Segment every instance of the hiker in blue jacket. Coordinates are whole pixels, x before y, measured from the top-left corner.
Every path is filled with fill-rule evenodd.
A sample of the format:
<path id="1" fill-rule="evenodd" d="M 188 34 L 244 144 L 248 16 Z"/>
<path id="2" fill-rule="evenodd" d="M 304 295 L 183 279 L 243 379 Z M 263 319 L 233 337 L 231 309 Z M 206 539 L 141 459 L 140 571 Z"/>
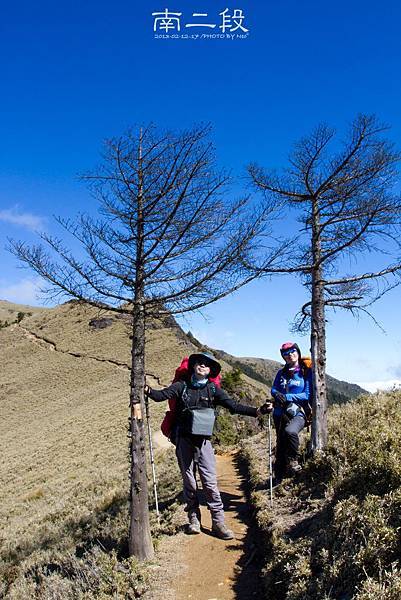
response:
<path id="1" fill-rule="evenodd" d="M 177 399 L 177 420 L 176 453 L 183 481 L 183 488 L 189 522 L 187 528 L 187 533 L 196 534 L 201 533 L 199 502 L 194 467 L 197 466 L 212 519 L 212 533 L 221 539 L 229 540 L 234 538 L 234 533 L 225 526 L 223 505 L 217 483 L 215 455 L 210 441 L 215 420 L 214 409 L 217 405 L 223 406 L 233 413 L 258 417 L 267 412 L 266 404 L 259 408 L 240 404 L 231 399 L 226 392 L 209 381 L 209 376 L 215 378 L 220 372 L 221 366 L 211 353 L 201 352 L 189 356 L 188 367 L 190 377 L 188 381 L 178 381 L 160 391 L 146 387 L 145 392 L 150 398 L 156 401 L 168 400 L 173 398 Z"/>
<path id="2" fill-rule="evenodd" d="M 269 409 L 273 409 L 273 416 L 276 432 L 276 453 L 274 471 L 277 484 L 286 474 L 293 475 L 302 469 L 298 461 L 299 439 L 299 433 L 304 428 L 311 409 L 310 405 L 312 394 L 312 371 L 301 361 L 301 353 L 297 344 L 293 342 L 286 342 L 280 347 L 280 352 L 285 362 L 285 366 L 278 371 L 274 380 L 271 392 L 274 402 L 269 404 Z"/>

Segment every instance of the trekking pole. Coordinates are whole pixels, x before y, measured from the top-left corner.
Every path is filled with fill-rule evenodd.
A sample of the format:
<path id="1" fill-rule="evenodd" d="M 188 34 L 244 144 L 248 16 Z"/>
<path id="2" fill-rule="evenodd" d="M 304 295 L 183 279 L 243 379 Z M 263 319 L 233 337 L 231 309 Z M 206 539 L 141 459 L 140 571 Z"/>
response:
<path id="1" fill-rule="evenodd" d="M 270 506 L 273 507 L 273 480 L 272 457 L 272 434 L 271 417 L 271 413 L 269 413 L 268 416 L 268 431 L 269 453 L 269 480 L 270 502 Z"/>
<path id="2" fill-rule="evenodd" d="M 149 406 L 149 400 L 147 395 L 145 393 L 145 404 L 147 424 L 149 444 L 149 449 L 151 466 L 152 472 L 153 488 L 154 492 L 155 504 L 157 519 L 160 525 L 160 517 L 158 501 L 157 486 L 155 464 L 153 448 L 152 435 L 150 423 Z"/>

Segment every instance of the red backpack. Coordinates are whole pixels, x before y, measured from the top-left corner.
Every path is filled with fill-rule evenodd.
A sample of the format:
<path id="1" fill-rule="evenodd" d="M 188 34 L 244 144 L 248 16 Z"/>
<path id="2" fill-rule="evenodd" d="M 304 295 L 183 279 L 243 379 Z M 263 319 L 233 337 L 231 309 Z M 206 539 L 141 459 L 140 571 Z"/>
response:
<path id="1" fill-rule="evenodd" d="M 167 438 L 171 439 L 172 431 L 176 421 L 177 413 L 177 400 L 174 398 L 168 400 L 169 411 L 167 411 L 161 424 L 161 431 Z M 188 383 L 190 380 L 190 376 L 188 366 L 189 357 L 187 356 L 182 359 L 180 364 L 175 371 L 175 374 L 172 383 L 179 381 L 184 381 Z M 209 378 L 209 381 L 215 383 L 216 386 L 221 387 L 221 375 L 219 374 L 214 378 Z"/>

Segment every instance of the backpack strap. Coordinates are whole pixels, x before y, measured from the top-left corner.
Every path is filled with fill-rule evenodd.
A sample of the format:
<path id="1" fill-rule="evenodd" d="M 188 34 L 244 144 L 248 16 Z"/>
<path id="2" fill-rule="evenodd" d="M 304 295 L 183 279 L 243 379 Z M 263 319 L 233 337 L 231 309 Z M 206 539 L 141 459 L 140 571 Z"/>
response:
<path id="1" fill-rule="evenodd" d="M 207 388 L 207 392 L 211 408 L 215 408 L 214 405 L 214 398 L 216 390 L 216 387 L 214 382 L 208 382 L 206 386 Z"/>
<path id="2" fill-rule="evenodd" d="M 181 392 L 181 398 L 184 404 L 187 405 L 187 403 L 186 401 L 188 396 L 187 387 L 187 383 L 184 381 L 183 380 L 184 386 L 183 384 L 183 388 Z"/>

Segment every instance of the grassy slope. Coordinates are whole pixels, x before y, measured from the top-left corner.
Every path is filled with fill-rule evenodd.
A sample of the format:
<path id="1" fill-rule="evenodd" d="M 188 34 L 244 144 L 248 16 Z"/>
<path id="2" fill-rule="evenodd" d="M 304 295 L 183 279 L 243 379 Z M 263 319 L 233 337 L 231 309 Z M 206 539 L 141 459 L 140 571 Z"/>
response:
<path id="1" fill-rule="evenodd" d="M 293 481 L 287 481 L 275 490 L 274 507 L 270 509 L 266 484 L 267 476 L 266 435 L 258 436 L 243 450 L 249 464 L 254 490 L 252 498 L 257 510 L 257 518 L 265 540 L 265 562 L 264 577 L 266 588 L 266 598 L 293 600 L 351 599 L 364 600 L 398 600 L 401 596 L 401 574 L 399 561 L 401 548 L 401 392 L 359 398 L 346 405 L 332 408 L 330 412 L 330 441 L 325 455 L 308 462 L 302 475 Z"/>
<path id="2" fill-rule="evenodd" d="M 27 566 L 38 563 L 40 553 L 45 563 L 54 549 L 72 552 L 98 529 L 97 521 L 106 519 L 110 506 L 116 512 L 125 511 L 120 523 L 103 527 L 102 537 L 118 537 L 119 527 L 125 533 L 128 461 L 126 429 L 128 412 L 129 370 L 106 361 L 129 362 L 129 325 L 122 319 L 115 318 L 111 327 L 95 331 L 87 324 L 98 312 L 73 303 L 40 312 L 0 331 L 1 388 L 0 451 L 1 458 L 0 481 L 2 500 L 0 507 L 0 539 L 2 558 L 11 564 L 26 559 Z M 147 372 L 156 374 L 162 383 L 168 383 L 180 356 L 192 351 L 192 346 L 177 337 L 171 329 L 150 329 L 148 336 Z M 159 425 L 165 406 L 153 404 L 152 409 L 155 429 Z M 33 335 L 45 338 L 57 346 L 36 340 Z M 99 359 L 71 356 L 72 351 Z"/>
<path id="3" fill-rule="evenodd" d="M 0 331 L 0 392 L 0 486 L 2 498 L 0 505 L 0 551 L 3 562 L 0 575 L 3 579 L 3 594 L 7 588 L 9 598 L 48 597 L 77 598 L 90 580 L 94 598 L 100 597 L 105 588 L 115 592 L 107 583 L 122 578 L 120 593 L 132 588 L 135 597 L 135 584 L 119 572 L 125 567 L 109 554 L 92 556 L 92 548 L 114 548 L 120 557 L 124 555 L 127 529 L 128 459 L 126 430 L 128 411 L 129 371 L 124 365 L 130 362 L 130 321 L 75 303 L 68 303 L 52 309 L 44 309 Z M 146 369 L 150 385 L 167 385 L 182 357 L 197 350 L 170 321 L 165 324 L 152 324 L 147 333 Z M 156 450 L 162 499 L 174 497 L 179 479 L 173 454 L 161 449 Z M 152 428 L 157 431 L 166 408 L 164 404 L 151 403 Z M 112 325 L 103 330 L 89 327 L 90 319 L 107 316 L 113 319 Z M 252 395 L 266 388 L 249 380 L 248 385 Z M 65 581 L 72 577 L 78 581 L 72 587 Z"/>

